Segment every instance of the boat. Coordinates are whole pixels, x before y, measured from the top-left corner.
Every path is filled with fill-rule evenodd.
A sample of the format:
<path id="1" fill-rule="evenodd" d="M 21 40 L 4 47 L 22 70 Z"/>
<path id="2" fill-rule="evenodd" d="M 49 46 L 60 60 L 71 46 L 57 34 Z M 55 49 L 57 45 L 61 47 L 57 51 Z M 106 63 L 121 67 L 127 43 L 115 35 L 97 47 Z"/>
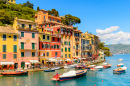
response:
<path id="1" fill-rule="evenodd" d="M 96 65 L 95 70 L 102 70 L 103 68 L 103 66 L 97 66 Z"/>
<path id="2" fill-rule="evenodd" d="M 111 66 L 111 64 L 105 63 L 102 64 L 103 68 L 110 68 Z"/>
<path id="3" fill-rule="evenodd" d="M 118 64 L 117 63 L 117 67 L 123 67 L 125 65 L 122 63 Z"/>
<path id="4" fill-rule="evenodd" d="M 69 66 L 64 66 L 65 70 L 66 69 L 72 68 Z"/>
<path id="5" fill-rule="evenodd" d="M 96 65 L 89 65 L 84 69 L 90 69 L 96 67 Z"/>
<path id="6" fill-rule="evenodd" d="M 5 76 L 9 76 L 22 75 L 28 75 L 28 71 L 18 70 L 15 71 L 11 72 L 13 71 L 9 72 L 2 72 L 1 75 Z"/>
<path id="7" fill-rule="evenodd" d="M 74 68 L 78 65 L 76 64 L 72 64 L 74 65 L 68 65 L 72 68 Z"/>
<path id="8" fill-rule="evenodd" d="M 123 61 L 123 59 L 118 59 L 118 61 Z"/>
<path id="9" fill-rule="evenodd" d="M 72 70 L 66 73 L 61 74 L 63 75 L 57 73 L 56 76 L 55 74 L 51 80 L 54 81 L 63 81 L 77 78 L 84 76 L 86 76 L 87 70 L 87 69 L 83 70 L 76 70 L 78 71 Z"/>
<path id="10" fill-rule="evenodd" d="M 121 74 L 119 73 L 124 73 L 125 71 L 126 69 L 127 71 L 127 67 L 119 67 L 118 69 L 114 69 L 113 72 L 114 73 Z"/>
<path id="11" fill-rule="evenodd" d="M 87 68 L 83 65 L 78 65 L 74 68 L 77 69 L 84 69 Z"/>
<path id="12" fill-rule="evenodd" d="M 52 68 L 45 70 L 43 71 L 46 72 L 54 72 L 56 70 L 54 69 L 50 69 Z"/>
<path id="13" fill-rule="evenodd" d="M 51 69 L 57 70 L 61 69 L 59 68 L 61 67 L 56 67 Z"/>

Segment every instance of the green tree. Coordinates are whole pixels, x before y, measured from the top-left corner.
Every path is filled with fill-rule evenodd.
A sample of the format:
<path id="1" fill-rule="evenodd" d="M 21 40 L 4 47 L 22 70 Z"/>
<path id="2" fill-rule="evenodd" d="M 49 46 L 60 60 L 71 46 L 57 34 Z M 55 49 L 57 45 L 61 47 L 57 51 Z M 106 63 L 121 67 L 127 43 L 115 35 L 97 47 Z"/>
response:
<path id="1" fill-rule="evenodd" d="M 58 17 L 59 16 L 59 12 L 54 9 L 52 9 L 50 10 L 52 11 L 48 10 L 48 14 L 53 16 Z"/>
<path id="2" fill-rule="evenodd" d="M 38 12 L 40 9 L 38 5 L 37 10 Z"/>
<path id="3" fill-rule="evenodd" d="M 80 18 L 76 17 L 77 16 L 73 16 L 69 14 L 67 16 L 66 14 L 63 18 L 62 16 L 62 23 L 66 25 L 73 25 L 81 23 L 81 22 Z"/>
<path id="4" fill-rule="evenodd" d="M 28 1 L 25 3 L 23 3 L 23 6 L 26 6 L 33 9 L 33 7 L 34 5 Z"/>

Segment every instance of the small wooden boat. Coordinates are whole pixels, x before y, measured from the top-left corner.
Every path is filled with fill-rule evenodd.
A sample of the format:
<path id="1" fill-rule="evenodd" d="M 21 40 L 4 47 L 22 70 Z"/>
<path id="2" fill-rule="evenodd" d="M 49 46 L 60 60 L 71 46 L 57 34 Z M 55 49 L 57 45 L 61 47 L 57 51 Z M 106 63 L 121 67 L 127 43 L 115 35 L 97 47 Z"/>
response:
<path id="1" fill-rule="evenodd" d="M 97 66 L 96 65 L 95 70 L 103 70 L 103 66 Z"/>
<path id="2" fill-rule="evenodd" d="M 123 67 L 125 65 L 122 63 L 118 64 L 117 63 L 117 67 Z"/>
<path id="3" fill-rule="evenodd" d="M 56 70 L 54 69 L 50 69 L 52 68 L 45 70 L 43 71 L 46 72 L 54 72 Z"/>
<path id="4" fill-rule="evenodd" d="M 61 75 L 62 74 L 58 74 L 54 75 L 52 79 L 50 80 L 57 81 L 63 81 L 77 78 L 84 76 L 86 76 L 87 70 L 82 70 L 74 71 L 76 70 L 72 70 L 68 72 Z"/>
<path id="5" fill-rule="evenodd" d="M 114 69 L 113 72 L 114 73 L 121 74 L 119 73 L 124 73 L 127 68 L 128 67 L 119 67 L 118 69 Z"/>
<path id="6" fill-rule="evenodd" d="M 102 66 L 104 67 L 102 68 L 110 68 L 111 66 L 111 64 L 105 63 L 104 62 Z"/>
<path id="7" fill-rule="evenodd" d="M 118 61 L 123 61 L 123 59 L 118 59 Z"/>
<path id="8" fill-rule="evenodd" d="M 64 66 L 65 70 L 66 69 L 72 68 L 69 66 Z"/>
<path id="9" fill-rule="evenodd" d="M 5 76 L 9 76 L 22 75 L 28 75 L 28 71 L 18 70 L 17 71 L 11 72 L 2 72 L 1 75 Z"/>
<path id="10" fill-rule="evenodd" d="M 89 65 L 84 69 L 90 69 L 96 67 L 96 65 Z"/>

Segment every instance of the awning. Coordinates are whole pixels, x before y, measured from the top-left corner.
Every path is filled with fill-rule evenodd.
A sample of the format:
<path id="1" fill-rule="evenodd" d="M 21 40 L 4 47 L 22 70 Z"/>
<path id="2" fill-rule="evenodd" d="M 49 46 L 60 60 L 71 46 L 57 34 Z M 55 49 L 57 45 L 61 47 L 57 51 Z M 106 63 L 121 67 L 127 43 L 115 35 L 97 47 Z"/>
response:
<path id="1" fill-rule="evenodd" d="M 0 65 L 9 65 L 14 64 L 14 62 L 0 62 Z"/>
<path id="2" fill-rule="evenodd" d="M 27 62 L 24 64 L 31 65 L 29 64 L 31 63 Z"/>
<path id="3" fill-rule="evenodd" d="M 39 61 L 37 60 L 28 60 L 32 63 L 39 63 Z"/>
<path id="4" fill-rule="evenodd" d="M 51 58 L 46 58 L 51 62 L 55 62 L 56 60 L 57 59 Z"/>

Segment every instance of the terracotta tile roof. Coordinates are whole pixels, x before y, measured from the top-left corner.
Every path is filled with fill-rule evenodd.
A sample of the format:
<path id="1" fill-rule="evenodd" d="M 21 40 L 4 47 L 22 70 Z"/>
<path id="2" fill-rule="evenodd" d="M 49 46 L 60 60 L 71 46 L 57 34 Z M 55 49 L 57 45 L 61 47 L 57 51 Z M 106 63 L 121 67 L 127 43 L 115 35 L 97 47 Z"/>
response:
<path id="1" fill-rule="evenodd" d="M 29 22 L 29 23 L 36 23 L 30 20 L 26 20 L 26 19 L 17 19 L 18 21 Z M 15 18 L 16 19 L 16 18 Z"/>
<path id="2" fill-rule="evenodd" d="M 0 33 L 16 33 L 17 35 L 18 31 L 16 31 L 13 27 L 9 26 L 0 26 Z"/>

